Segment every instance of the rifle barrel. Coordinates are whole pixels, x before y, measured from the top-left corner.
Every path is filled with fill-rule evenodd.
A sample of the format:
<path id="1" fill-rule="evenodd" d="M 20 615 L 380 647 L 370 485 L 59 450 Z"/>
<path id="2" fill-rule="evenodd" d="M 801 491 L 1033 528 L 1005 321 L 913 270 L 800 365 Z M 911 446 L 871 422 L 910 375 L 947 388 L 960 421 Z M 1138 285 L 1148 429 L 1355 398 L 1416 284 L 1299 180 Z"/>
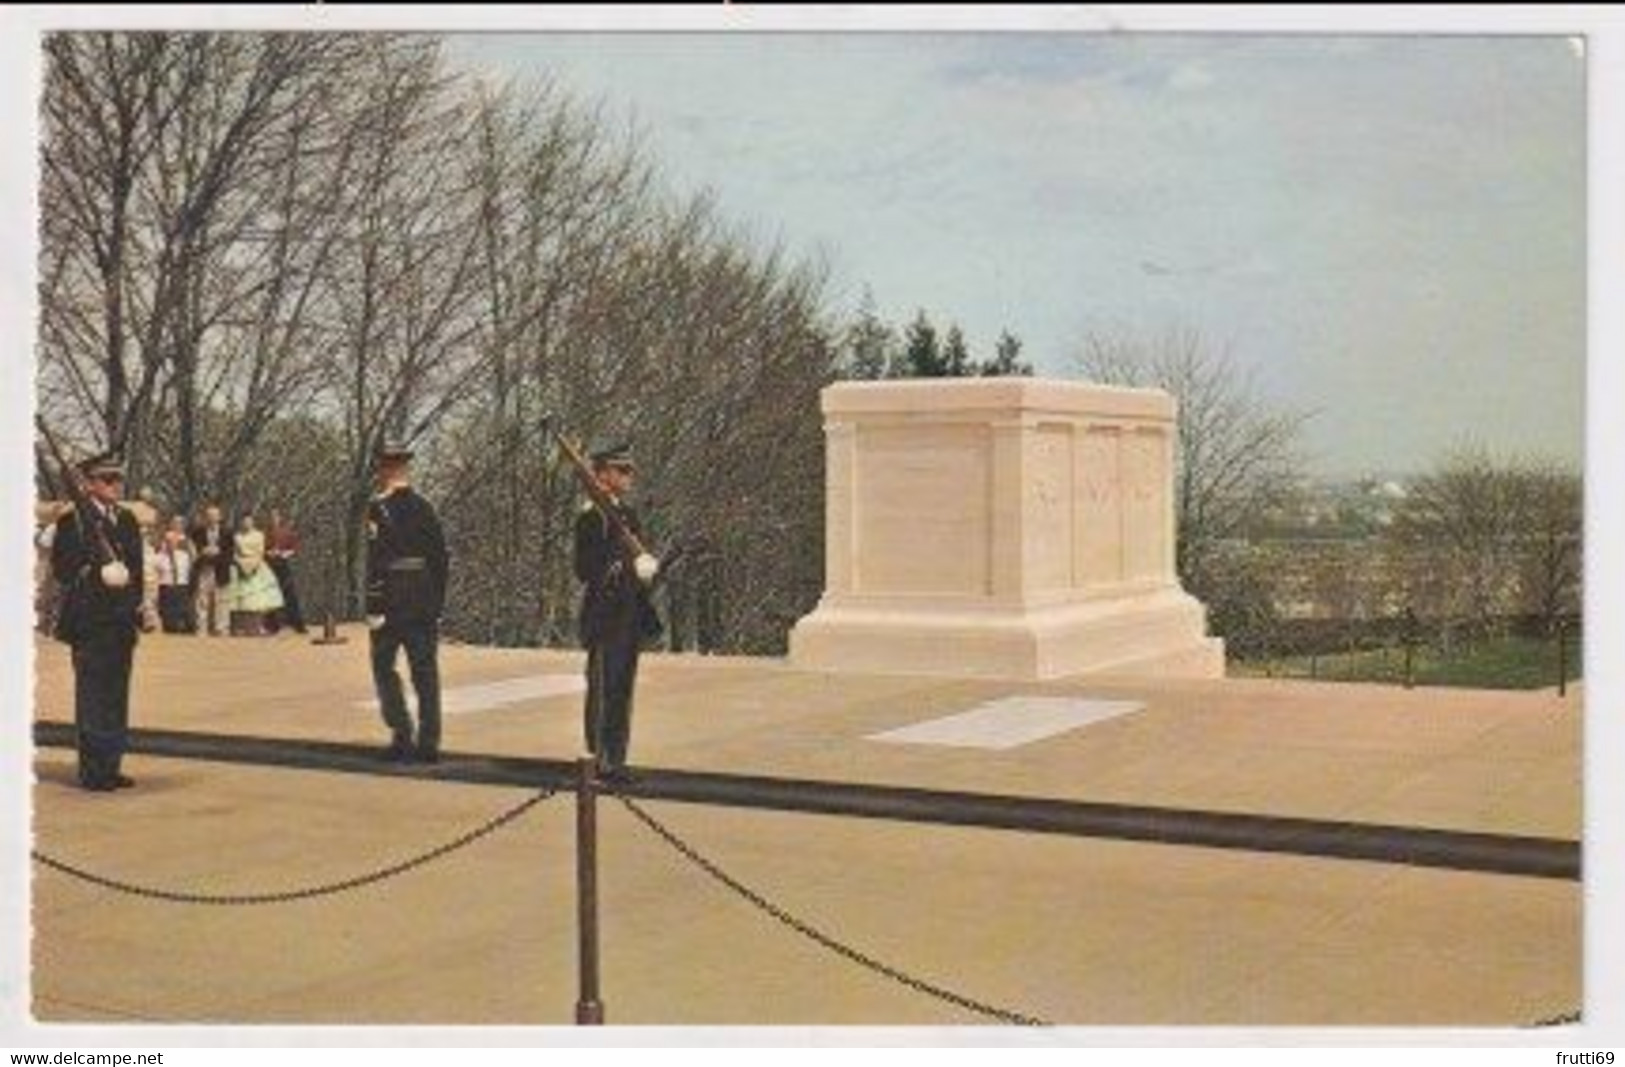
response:
<path id="1" fill-rule="evenodd" d="M 543 420 L 560 445 L 561 449 L 570 461 L 589 497 L 610 523 L 619 539 L 634 558 L 649 552 L 639 538 L 623 522 L 614 503 L 609 497 L 579 450 L 555 427 L 550 419 Z"/>
<path id="2" fill-rule="evenodd" d="M 68 463 L 49 428 L 40 416 L 35 415 L 35 423 L 38 430 L 60 471 L 61 480 L 78 517 L 81 528 L 94 531 L 94 548 L 103 564 L 117 560 L 118 556 L 107 536 L 103 524 L 88 514 L 90 502 L 77 471 Z"/>

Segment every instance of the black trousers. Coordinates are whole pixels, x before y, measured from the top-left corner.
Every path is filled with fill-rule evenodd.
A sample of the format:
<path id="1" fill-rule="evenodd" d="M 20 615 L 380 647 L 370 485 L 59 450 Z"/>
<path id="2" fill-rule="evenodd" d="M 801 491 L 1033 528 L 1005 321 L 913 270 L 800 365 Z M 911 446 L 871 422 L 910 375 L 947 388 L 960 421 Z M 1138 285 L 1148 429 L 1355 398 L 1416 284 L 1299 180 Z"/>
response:
<path id="1" fill-rule="evenodd" d="M 622 768 L 626 763 L 630 739 L 633 695 L 641 643 L 635 634 L 625 638 L 610 639 L 590 646 L 588 650 L 587 677 L 584 723 L 586 744 L 589 752 L 599 757 L 600 764 L 607 768 Z"/>
<path id="2" fill-rule="evenodd" d="M 133 627 L 106 626 L 88 628 L 73 646 L 72 655 L 75 677 L 75 714 L 79 779 L 84 786 L 109 783 L 119 774 L 121 761 L 128 745 L 129 689 L 137 634 Z"/>
<path id="3" fill-rule="evenodd" d="M 372 673 L 383 719 L 390 729 L 396 744 L 411 745 L 414 734 L 413 725 L 406 706 L 403 688 L 396 666 L 399 651 L 404 646 L 418 706 L 417 746 L 420 750 L 438 751 L 441 737 L 441 699 L 437 660 L 438 623 L 402 623 L 387 621 L 383 626 L 370 632 Z"/>
<path id="4" fill-rule="evenodd" d="M 195 631 L 195 626 L 192 616 L 192 594 L 189 586 L 179 585 L 160 585 L 159 590 L 158 608 L 163 631 L 167 633 L 191 633 Z"/>

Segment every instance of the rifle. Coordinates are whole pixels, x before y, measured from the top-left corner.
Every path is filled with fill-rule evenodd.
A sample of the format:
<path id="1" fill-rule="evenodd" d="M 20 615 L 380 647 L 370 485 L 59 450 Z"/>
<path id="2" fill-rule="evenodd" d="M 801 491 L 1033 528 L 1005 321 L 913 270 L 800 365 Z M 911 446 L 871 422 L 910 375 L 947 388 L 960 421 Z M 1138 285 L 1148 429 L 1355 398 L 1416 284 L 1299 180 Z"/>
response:
<path id="1" fill-rule="evenodd" d="M 40 416 L 35 415 L 36 426 L 60 472 L 60 480 L 74 508 L 81 532 L 88 530 L 94 533 L 92 547 L 99 558 L 99 564 L 105 564 L 119 560 L 118 554 L 109 540 L 103 523 L 96 519 L 88 494 L 77 471 L 64 457 L 53 435 Z"/>
<path id="2" fill-rule="evenodd" d="M 542 422 L 544 429 L 552 434 L 570 463 L 589 498 L 610 524 L 615 534 L 632 560 L 643 554 L 652 555 L 639 537 L 628 528 L 620 518 L 619 510 L 598 481 L 589 464 L 578 448 L 556 428 L 550 415 L 543 415 Z M 679 542 L 670 546 L 666 555 L 662 560 L 651 588 L 663 582 L 684 554 L 687 545 Z"/>
<path id="3" fill-rule="evenodd" d="M 618 508 L 600 483 L 578 448 L 554 426 L 549 416 L 544 416 L 542 420 L 544 427 L 551 432 L 575 471 L 588 497 L 610 524 L 617 537 L 633 559 L 646 554 L 652 555 L 638 537 L 625 524 L 620 517 Z"/>

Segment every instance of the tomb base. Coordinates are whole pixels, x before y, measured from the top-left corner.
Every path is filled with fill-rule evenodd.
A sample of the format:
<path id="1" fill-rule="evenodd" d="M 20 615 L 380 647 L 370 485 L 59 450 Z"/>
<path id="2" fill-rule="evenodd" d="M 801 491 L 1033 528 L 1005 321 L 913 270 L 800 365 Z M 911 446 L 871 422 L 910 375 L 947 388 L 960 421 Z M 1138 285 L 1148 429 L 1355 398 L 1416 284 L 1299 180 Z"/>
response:
<path id="1" fill-rule="evenodd" d="M 790 635 L 789 663 L 799 669 L 1030 680 L 1043 680 L 1090 673 L 1117 673 L 1161 677 L 1221 677 L 1224 672 L 1223 641 L 1205 636 L 1205 611 L 1200 603 L 1180 590 L 1161 589 L 1119 597 L 1020 609 L 933 605 L 916 607 L 825 601 L 797 623 Z"/>

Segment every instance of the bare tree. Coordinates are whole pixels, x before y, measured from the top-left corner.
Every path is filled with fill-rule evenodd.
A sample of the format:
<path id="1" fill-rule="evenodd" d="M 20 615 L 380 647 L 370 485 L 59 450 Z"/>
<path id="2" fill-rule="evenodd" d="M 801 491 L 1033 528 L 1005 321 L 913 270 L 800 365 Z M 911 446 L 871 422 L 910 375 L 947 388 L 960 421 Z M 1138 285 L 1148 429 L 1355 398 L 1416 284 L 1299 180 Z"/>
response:
<path id="1" fill-rule="evenodd" d="M 789 624 L 815 600 L 821 576 L 822 438 L 817 392 L 831 380 L 835 356 L 820 309 L 824 272 L 819 264 L 790 265 L 781 248 L 762 252 L 718 221 L 710 199 L 701 196 L 653 221 L 647 243 L 628 259 L 610 291 L 616 298 L 593 323 L 594 333 L 624 358 L 589 365 L 581 381 L 588 399 L 576 409 L 603 413 L 595 433 L 637 439 L 654 526 L 705 545 L 728 560 L 715 595 L 726 645 L 741 650 L 781 649 Z"/>
<path id="2" fill-rule="evenodd" d="M 1281 607 L 1289 597 L 1291 570 L 1279 546 L 1218 545 L 1209 558 L 1205 604 L 1212 631 L 1224 635 L 1227 655 L 1239 659 L 1254 659 L 1283 654 L 1285 629 Z"/>
<path id="3" fill-rule="evenodd" d="M 1513 479 L 1485 450 L 1469 448 L 1449 455 L 1438 470 L 1416 480 L 1396 513 L 1389 542 L 1401 551 L 1430 560 L 1430 566 L 1446 575 L 1443 600 L 1436 607 L 1439 614 L 1469 622 L 1481 630 L 1487 629 L 1504 610 L 1513 587 L 1513 542 L 1517 520 L 1512 505 Z"/>
<path id="4" fill-rule="evenodd" d="M 48 63 L 41 404 L 84 439 L 122 444 L 172 507 L 190 507 L 206 496 L 245 511 L 277 506 L 301 520 L 316 605 L 346 616 L 357 584 L 370 452 L 385 435 L 420 443 L 422 476 L 440 501 L 460 567 L 447 630 L 502 643 L 569 640 L 576 594 L 567 551 L 577 487 L 545 441 L 543 413 L 585 438 L 632 437 L 638 443 L 652 529 L 701 541 L 713 567 L 704 592 L 721 629 L 715 646 L 770 651 L 820 591 L 822 441 L 817 392 L 833 375 L 834 347 L 823 306 L 823 270 L 729 228 L 709 193 L 675 201 L 661 192 L 637 133 L 547 87 L 525 95 L 448 76 L 435 38 L 385 35 L 99 35 L 57 36 Z"/>
<path id="5" fill-rule="evenodd" d="M 1466 446 L 1453 451 L 1435 469 L 1412 483 L 1385 538 L 1392 554 L 1410 558 L 1417 587 L 1413 592 L 1424 611 L 1460 621 L 1480 632 L 1489 632 L 1520 611 L 1537 614 L 1548 627 L 1578 603 L 1582 510 L 1579 477 L 1545 460 L 1499 460 L 1481 446 Z"/>
<path id="6" fill-rule="evenodd" d="M 154 377 L 162 363 L 157 353 L 139 348 L 138 339 L 149 332 L 131 321 L 131 291 L 148 280 L 138 250 L 140 184 L 183 97 L 172 88 L 191 80 L 185 46 L 162 34 L 57 34 L 46 37 L 45 91 L 43 96 L 41 277 L 42 337 L 41 408 L 51 417 L 85 426 L 89 436 L 119 446 L 126 437 L 138 384 Z"/>
<path id="7" fill-rule="evenodd" d="M 1550 461 L 1532 460 L 1524 469 L 1516 495 L 1520 516 L 1518 546 L 1521 610 L 1539 618 L 1544 629 L 1550 633 L 1564 616 L 1579 612 L 1583 566 L 1583 492 L 1581 476 Z"/>
<path id="8" fill-rule="evenodd" d="M 1288 498 L 1302 468 L 1296 451 L 1298 436 L 1309 414 L 1272 408 L 1259 394 L 1250 374 L 1236 362 L 1228 347 L 1216 349 L 1196 330 L 1176 327 L 1147 342 L 1125 334 L 1093 333 L 1086 337 L 1074 363 L 1084 377 L 1102 384 L 1161 388 L 1171 394 L 1177 403 L 1178 444 L 1176 454 L 1177 570 L 1186 588 L 1206 600 L 1212 593 L 1214 552 L 1223 541 L 1243 535 L 1250 522 Z"/>
<path id="9" fill-rule="evenodd" d="M 570 528 L 574 476 L 551 462 L 545 416 L 564 428 L 592 425 L 611 399 L 583 386 L 602 369 L 591 364 L 600 305 L 614 305 L 615 280 L 637 244 L 648 209 L 649 170 L 627 137 L 612 135 L 595 111 L 546 86 L 528 93 L 478 90 L 468 163 L 479 206 L 480 341 L 488 362 L 477 405 L 446 427 L 454 442 L 441 478 L 441 496 L 484 518 L 460 525 L 457 549 L 480 561 L 452 599 L 460 623 L 489 641 L 510 644 L 562 638 L 566 632 L 571 580 L 562 538 Z M 628 366 L 633 350 L 613 352 L 616 366 Z"/>
<path id="10" fill-rule="evenodd" d="M 821 574 L 822 440 L 817 393 L 831 378 L 833 357 L 822 320 L 822 267 L 791 263 L 782 248 L 761 249 L 725 224 L 708 192 L 679 201 L 662 195 L 634 130 L 611 127 L 599 111 L 546 86 L 528 93 L 481 91 L 472 107 L 474 137 L 465 146 L 471 194 L 478 202 L 477 298 L 472 305 L 484 364 L 477 399 L 441 423 L 441 461 L 431 476 L 466 576 L 453 591 L 447 628 L 494 643 L 562 642 L 573 637 L 577 593 L 568 544 L 580 496 L 574 474 L 559 463 L 540 418 L 586 443 L 628 437 L 638 448 L 646 520 L 658 544 L 680 536 L 702 556 L 750 565 L 716 569 L 700 591 L 718 613 L 719 647 L 781 649 L 787 626 L 816 599 Z M 695 590 L 697 568 L 676 572 L 669 587 L 680 600 Z M 758 472 L 749 484 L 718 476 L 736 466 Z"/>
<path id="11" fill-rule="evenodd" d="M 365 456 L 389 417 L 407 434 L 430 424 L 466 391 L 463 294 L 468 227 L 449 154 L 438 144 L 446 130 L 460 130 L 433 39 L 381 34 L 113 34 L 54 34 L 47 42 L 43 199 L 41 408 L 80 437 L 125 449 L 135 479 L 151 484 L 166 506 L 183 511 L 206 498 L 249 509 L 273 494 L 310 498 L 313 513 L 328 507 L 263 459 L 293 438 L 341 443 L 342 473 L 321 471 L 357 516 L 365 493 Z M 337 522 L 349 572 L 358 552 L 356 522 Z M 351 431 L 335 438 L 322 433 L 324 418 Z M 354 372 L 335 386 L 334 367 Z M 378 314 L 352 314 L 358 302 Z"/>
<path id="12" fill-rule="evenodd" d="M 312 212 L 294 210 L 321 133 L 320 87 L 344 62 L 352 38 L 311 35 L 125 34 L 56 34 L 47 39 L 42 244 L 42 409 L 129 454 L 134 472 L 167 479 L 167 493 L 190 501 L 212 484 L 228 483 L 267 422 L 309 382 L 302 348 L 290 342 L 301 327 L 299 275 L 289 269 L 312 240 Z M 213 412 L 230 408 L 244 416 L 231 422 L 232 437 L 209 455 L 199 436 Z"/>
<path id="13" fill-rule="evenodd" d="M 386 437 L 414 444 L 475 394 L 490 360 L 480 341 L 481 324 L 476 307 L 478 272 L 478 205 L 464 161 L 471 117 L 467 98 L 452 92 L 433 38 L 401 46 L 369 41 L 345 85 L 352 93 L 346 151 L 354 160 L 343 197 L 331 206 L 341 226 L 315 298 L 328 325 L 324 387 L 319 403 L 342 422 L 347 461 L 344 552 L 348 587 L 355 592 L 360 581 L 361 519 L 370 490 L 370 456 Z"/>

